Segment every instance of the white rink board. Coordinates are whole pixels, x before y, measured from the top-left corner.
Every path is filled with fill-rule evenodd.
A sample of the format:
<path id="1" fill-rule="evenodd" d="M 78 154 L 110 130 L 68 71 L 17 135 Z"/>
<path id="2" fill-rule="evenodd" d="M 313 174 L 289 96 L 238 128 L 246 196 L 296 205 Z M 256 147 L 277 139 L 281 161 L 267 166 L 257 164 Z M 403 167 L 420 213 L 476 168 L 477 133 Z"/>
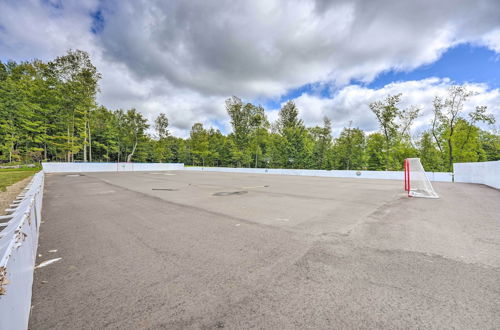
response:
<path id="1" fill-rule="evenodd" d="M 289 175 L 307 176 L 330 177 L 375 179 L 404 180 L 404 171 L 365 171 L 343 170 L 319 170 L 285 169 L 274 169 L 252 168 L 237 168 L 215 167 L 184 167 L 184 170 L 191 171 L 201 171 L 222 172 L 243 173 L 266 174 Z M 443 172 L 425 172 L 430 181 L 450 182 L 452 181 L 452 177 L 451 173 Z"/>
<path id="2" fill-rule="evenodd" d="M 33 178 L 30 183 L 18 197 L 19 204 L 9 216 L 2 216 L 0 222 L 6 224 L 0 232 L 0 269 L 4 269 L 4 281 L 0 281 L 4 294 L 0 295 L 0 329 L 27 329 L 30 312 L 32 292 L 33 274 L 37 252 L 39 227 L 41 222 L 44 176 L 43 172 L 39 172 Z"/>
<path id="3" fill-rule="evenodd" d="M 43 162 L 42 164 L 44 172 L 49 173 L 72 172 L 108 172 L 131 171 L 157 171 L 180 170 L 184 169 L 184 165 L 181 163 L 77 163 L 55 162 Z"/>
<path id="4" fill-rule="evenodd" d="M 372 179 L 404 180 L 404 171 L 366 171 L 344 170 L 318 170 L 296 169 L 276 169 L 254 168 L 239 168 L 217 167 L 186 167 L 181 163 L 64 163 L 42 163 L 44 172 L 49 173 L 72 172 L 108 172 L 131 171 L 162 171 L 175 170 L 200 171 L 243 173 L 266 174 L 309 176 Z M 452 177 L 451 173 L 443 172 L 426 172 L 430 181 L 452 182 Z"/>
<path id="5" fill-rule="evenodd" d="M 500 161 L 491 161 L 489 162 L 461 163 L 454 163 L 455 182 L 475 183 L 484 184 L 495 188 L 500 189 Z"/>

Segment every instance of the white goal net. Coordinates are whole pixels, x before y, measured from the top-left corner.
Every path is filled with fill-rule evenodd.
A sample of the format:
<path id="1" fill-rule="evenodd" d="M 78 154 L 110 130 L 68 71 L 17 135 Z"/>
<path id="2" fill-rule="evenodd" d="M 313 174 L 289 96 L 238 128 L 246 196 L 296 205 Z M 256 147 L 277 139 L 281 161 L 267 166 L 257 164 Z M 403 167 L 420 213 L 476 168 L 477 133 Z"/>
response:
<path id="1" fill-rule="evenodd" d="M 404 164 L 405 170 L 405 189 L 408 193 L 408 196 L 415 197 L 436 198 L 440 198 L 434 190 L 432 185 L 430 181 L 427 177 L 419 158 L 409 158 L 405 160 Z"/>

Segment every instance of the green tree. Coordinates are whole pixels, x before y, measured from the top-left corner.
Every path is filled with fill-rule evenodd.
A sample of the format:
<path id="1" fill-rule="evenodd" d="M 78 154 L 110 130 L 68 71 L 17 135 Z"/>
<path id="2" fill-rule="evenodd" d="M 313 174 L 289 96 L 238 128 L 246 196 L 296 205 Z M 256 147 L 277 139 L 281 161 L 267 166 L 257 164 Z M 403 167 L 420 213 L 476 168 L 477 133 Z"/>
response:
<path id="1" fill-rule="evenodd" d="M 157 117 L 154 122 L 154 128 L 159 139 L 164 139 L 168 137 L 169 136 L 168 125 L 169 127 L 169 122 L 167 117 L 164 113 L 160 113 Z"/>
<path id="2" fill-rule="evenodd" d="M 384 170 L 386 161 L 385 162 L 384 145 L 386 142 L 384 135 L 377 133 L 372 134 L 368 135 L 366 145 L 366 161 L 368 170 Z"/>
<path id="3" fill-rule="evenodd" d="M 311 163 L 311 157 L 313 146 L 313 142 L 304 125 L 302 120 L 299 117 L 299 112 L 293 101 L 289 101 L 281 108 L 277 122 L 275 126 L 282 139 L 277 139 L 275 140 L 278 144 L 276 149 L 279 150 L 280 163 L 285 167 L 292 168 L 309 168 Z"/>
<path id="4" fill-rule="evenodd" d="M 335 169 L 344 170 L 359 169 L 363 169 L 364 165 L 365 141 L 365 137 L 364 133 L 361 129 L 348 127 L 343 129 L 339 137 L 335 141 L 334 147 L 335 159 Z"/>
<path id="5" fill-rule="evenodd" d="M 481 160 L 485 157 L 479 137 L 480 129 L 476 126 L 472 125 L 462 118 L 458 118 L 455 123 L 453 137 L 451 141 L 452 158 L 454 162 L 476 162 Z M 446 128 L 443 132 L 442 139 L 447 140 L 450 135 L 450 128 Z M 449 145 L 445 143 L 444 150 L 446 154 L 450 153 Z"/>
<path id="6" fill-rule="evenodd" d="M 156 135 L 156 140 L 150 142 L 153 144 L 152 151 L 153 153 L 151 158 L 156 162 L 164 162 L 170 157 L 169 142 L 168 138 L 169 134 L 168 128 L 169 122 L 167 117 L 164 113 L 160 113 L 154 120 L 154 128 Z"/>
<path id="7" fill-rule="evenodd" d="M 479 138 L 481 145 L 481 147 L 484 151 L 484 158 L 480 160 L 489 161 L 495 161 L 500 160 L 500 134 L 492 132 L 481 130 L 479 133 Z"/>
<path id="8" fill-rule="evenodd" d="M 433 139 L 432 135 L 430 131 L 427 131 L 422 134 L 418 144 L 419 147 L 418 152 L 419 157 L 423 166 L 426 171 L 442 171 L 444 166 L 443 161 L 442 154 L 437 147 Z"/>
<path id="9" fill-rule="evenodd" d="M 119 149 L 117 160 L 120 161 L 122 154 L 126 156 L 126 161 L 131 162 L 140 143 L 144 143 L 147 139 L 145 131 L 149 126 L 146 119 L 142 114 L 135 109 L 130 109 L 125 112 L 120 109 L 114 112 L 115 120 L 118 131 L 118 151 Z"/>
<path id="10" fill-rule="evenodd" d="M 190 133 L 190 148 L 191 152 L 194 156 L 194 163 L 200 163 L 199 160 L 201 160 L 202 166 L 205 166 L 205 162 L 211 153 L 209 146 L 209 136 L 207 130 L 206 131 L 201 123 L 195 123 L 192 127 Z"/>
<path id="11" fill-rule="evenodd" d="M 396 145 L 401 144 L 402 141 L 406 139 L 406 142 L 411 143 L 410 133 L 410 129 L 413 122 L 419 115 L 420 109 L 414 106 L 410 106 L 409 108 L 403 110 L 399 109 L 402 94 L 388 95 L 384 101 L 378 101 L 370 103 L 369 106 L 371 110 L 375 115 L 384 136 L 385 143 L 384 147 L 385 157 L 385 170 L 398 169 L 402 166 L 402 162 L 396 157 L 392 151 L 396 149 Z M 406 148 L 405 144 L 398 146 L 404 148 Z"/>
<path id="12" fill-rule="evenodd" d="M 448 170 L 453 172 L 453 164 L 456 153 L 455 147 L 461 149 L 462 154 L 465 148 L 470 142 L 474 125 L 478 122 L 485 122 L 491 124 L 495 121 L 494 117 L 486 113 L 486 106 L 477 106 L 475 110 L 469 114 L 469 123 L 463 117 L 463 110 L 465 102 L 469 100 L 474 93 L 465 86 L 454 85 L 449 89 L 447 97 L 443 100 L 439 97 L 435 97 L 434 102 L 434 116 L 432 128 L 433 135 L 439 148 L 442 152 L 446 152 L 448 161 Z M 468 123 L 468 125 L 465 136 L 460 137 L 462 143 L 456 144 L 456 127 L 459 122 L 462 126 Z M 443 147 L 441 141 L 445 141 L 445 147 Z"/>
<path id="13" fill-rule="evenodd" d="M 311 135 L 314 145 L 312 155 L 313 163 L 312 161 L 313 168 L 322 169 L 331 169 L 331 161 L 329 155 L 331 153 L 332 143 L 332 134 L 331 120 L 326 117 L 323 118 L 323 127 L 317 126 L 309 129 L 310 137 Z"/>
<path id="14" fill-rule="evenodd" d="M 93 157 L 98 160 L 110 161 L 114 160 L 118 160 L 117 154 L 119 153 L 118 138 L 119 133 L 117 119 L 114 113 L 103 106 L 101 106 L 91 113 L 91 119 L 89 125 L 92 134 L 92 138 L 89 150 L 92 152 L 89 154 L 91 162 Z"/>
<path id="15" fill-rule="evenodd" d="M 89 130 L 90 112 L 96 108 L 95 96 L 98 91 L 98 82 L 101 76 L 91 61 L 89 54 L 80 50 L 69 50 L 65 56 L 58 57 L 53 61 L 49 62 L 47 71 L 49 75 L 54 77 L 58 82 L 55 86 L 62 97 L 60 99 L 60 115 L 65 123 L 67 134 L 66 139 L 67 161 L 73 161 L 75 154 L 81 150 L 83 151 L 83 161 L 87 161 L 89 142 Z"/>

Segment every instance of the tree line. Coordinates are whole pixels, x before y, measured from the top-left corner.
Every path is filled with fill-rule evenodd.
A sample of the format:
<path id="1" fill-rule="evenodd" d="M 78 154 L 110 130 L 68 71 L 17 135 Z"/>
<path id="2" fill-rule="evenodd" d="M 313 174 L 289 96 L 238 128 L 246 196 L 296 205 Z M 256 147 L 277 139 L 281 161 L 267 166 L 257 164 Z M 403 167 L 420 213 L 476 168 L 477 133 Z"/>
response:
<path id="1" fill-rule="evenodd" d="M 48 62 L 38 61 L 0 63 L 0 162 L 76 161 L 111 162 L 180 162 L 190 165 L 242 167 L 296 168 L 309 169 L 400 170 L 406 157 L 419 157 L 427 171 L 450 171 L 454 162 L 468 162 L 500 160 L 500 133 L 480 129 L 478 123 L 494 124 L 495 119 L 481 104 L 466 116 L 463 107 L 473 94 L 466 86 L 452 86 L 446 98 L 435 97 L 432 107 L 434 114 L 430 128 L 417 136 L 412 135 L 412 126 L 423 110 L 415 106 L 401 108 L 402 94 L 392 95 L 368 105 L 379 124 L 379 131 L 368 134 L 351 123 L 341 131 L 339 137 L 333 138 L 331 119 L 325 117 L 321 126 L 306 127 L 294 102 L 290 100 L 280 109 L 278 119 L 271 124 L 262 106 L 246 103 L 234 96 L 227 99 L 225 105 L 232 127 L 232 132 L 226 135 L 216 128 L 206 128 L 200 123 L 194 123 L 186 140 L 169 134 L 169 120 L 163 112 L 151 123 L 136 109 L 112 110 L 98 104 L 96 100 L 100 75 L 87 53 L 79 50 L 71 50 L 66 54 Z"/>

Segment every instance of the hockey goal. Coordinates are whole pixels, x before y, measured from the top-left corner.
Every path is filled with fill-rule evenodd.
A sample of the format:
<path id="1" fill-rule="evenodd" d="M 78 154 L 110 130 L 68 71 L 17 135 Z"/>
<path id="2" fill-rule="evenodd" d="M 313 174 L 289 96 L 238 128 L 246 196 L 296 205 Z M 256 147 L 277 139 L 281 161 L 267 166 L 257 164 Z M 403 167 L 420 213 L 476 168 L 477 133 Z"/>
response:
<path id="1" fill-rule="evenodd" d="M 404 160 L 405 187 L 405 191 L 407 191 L 409 197 L 439 198 L 432 185 L 430 181 L 427 177 L 419 158 L 409 158 Z"/>

